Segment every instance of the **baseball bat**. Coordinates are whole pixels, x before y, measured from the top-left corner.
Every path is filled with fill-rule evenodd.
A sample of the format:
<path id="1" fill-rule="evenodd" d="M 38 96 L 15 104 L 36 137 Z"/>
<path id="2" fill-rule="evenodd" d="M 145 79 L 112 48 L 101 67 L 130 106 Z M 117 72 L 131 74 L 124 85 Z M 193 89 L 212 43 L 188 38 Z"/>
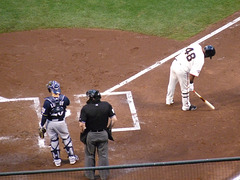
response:
<path id="1" fill-rule="evenodd" d="M 192 91 L 207 105 L 212 109 L 216 109 L 215 108 L 210 102 L 205 99 L 198 93 L 194 90 Z"/>

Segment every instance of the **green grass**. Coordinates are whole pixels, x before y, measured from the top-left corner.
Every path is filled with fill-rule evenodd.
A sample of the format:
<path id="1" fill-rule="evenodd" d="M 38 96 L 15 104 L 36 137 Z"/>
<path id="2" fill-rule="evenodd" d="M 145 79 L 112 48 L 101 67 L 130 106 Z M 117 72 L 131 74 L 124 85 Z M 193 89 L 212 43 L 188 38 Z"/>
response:
<path id="1" fill-rule="evenodd" d="M 195 35 L 203 30 L 211 24 L 215 23 L 239 10 L 240 10 L 240 0 L 156 0 L 0 0 L 0 33 L 37 29 L 54 28 L 93 28 L 116 29 L 141 33 L 145 34 L 165 37 L 179 40 L 183 40 Z"/>

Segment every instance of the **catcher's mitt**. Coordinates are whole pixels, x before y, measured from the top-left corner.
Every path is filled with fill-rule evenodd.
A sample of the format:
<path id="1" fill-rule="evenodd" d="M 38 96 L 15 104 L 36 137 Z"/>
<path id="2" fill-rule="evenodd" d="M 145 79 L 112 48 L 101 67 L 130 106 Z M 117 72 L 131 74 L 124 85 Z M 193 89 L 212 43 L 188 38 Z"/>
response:
<path id="1" fill-rule="evenodd" d="M 46 134 L 46 129 L 44 127 L 40 127 L 39 130 L 39 135 L 42 140 L 44 137 L 45 132 Z"/>

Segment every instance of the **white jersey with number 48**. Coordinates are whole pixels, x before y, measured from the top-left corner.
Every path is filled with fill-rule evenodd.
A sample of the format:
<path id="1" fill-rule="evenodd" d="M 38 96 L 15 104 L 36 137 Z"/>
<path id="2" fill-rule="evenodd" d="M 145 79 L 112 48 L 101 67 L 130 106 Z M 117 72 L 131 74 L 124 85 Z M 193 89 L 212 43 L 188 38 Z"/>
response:
<path id="1" fill-rule="evenodd" d="M 193 44 L 184 49 L 176 58 L 176 59 L 181 65 L 181 66 L 184 70 L 184 71 L 188 72 L 193 75 L 195 76 L 199 76 L 201 70 L 204 64 L 204 54 L 202 48 L 199 44 L 195 43 L 196 44 Z"/>

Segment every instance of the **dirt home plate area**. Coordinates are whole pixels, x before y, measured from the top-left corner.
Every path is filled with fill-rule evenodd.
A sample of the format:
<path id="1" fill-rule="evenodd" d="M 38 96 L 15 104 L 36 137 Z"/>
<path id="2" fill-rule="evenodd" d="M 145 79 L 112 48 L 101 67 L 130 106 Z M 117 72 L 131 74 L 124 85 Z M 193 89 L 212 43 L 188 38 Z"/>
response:
<path id="1" fill-rule="evenodd" d="M 103 95 L 102 100 L 107 100 L 112 104 L 119 120 L 113 132 L 115 142 L 109 141 L 109 157 L 110 165 L 115 165 L 143 163 L 218 158 L 240 156 L 240 102 L 240 21 L 237 22 L 225 29 L 200 43 L 203 46 L 211 44 L 216 48 L 216 54 L 212 60 L 206 59 L 199 77 L 195 79 L 195 90 L 216 107 L 215 111 L 211 109 L 192 92 L 190 94 L 191 103 L 198 107 L 197 111 L 185 112 L 181 111 L 181 97 L 179 85 L 176 86 L 174 106 L 165 106 L 165 100 L 169 76 L 169 69 L 173 58 L 130 81 L 124 81 L 129 78 L 185 47 L 240 17 L 240 11 L 223 20 L 210 26 L 199 34 L 185 41 L 177 41 L 164 38 L 114 30 L 84 29 L 57 29 L 35 30 L 23 32 L 5 33 L 0 34 L 0 83 L 0 112 L 1 116 L 0 137 L 0 171 L 2 172 L 55 169 L 50 151 L 48 135 L 43 142 L 38 138 L 38 129 L 41 116 L 40 112 L 45 97 L 49 96 L 46 86 L 49 80 L 57 80 L 61 85 L 62 93 L 69 97 L 71 103 L 66 120 L 72 138 L 75 151 L 80 159 L 76 164 L 70 166 L 61 140 L 60 142 L 61 154 L 63 161 L 61 168 L 67 168 L 84 167 L 84 146 L 79 140 L 78 120 L 80 111 L 86 100 L 82 95 L 89 89 L 98 89 L 102 93 L 111 88 L 116 87 L 112 93 Z M 126 82 L 122 85 L 116 86 L 122 82 Z"/>

